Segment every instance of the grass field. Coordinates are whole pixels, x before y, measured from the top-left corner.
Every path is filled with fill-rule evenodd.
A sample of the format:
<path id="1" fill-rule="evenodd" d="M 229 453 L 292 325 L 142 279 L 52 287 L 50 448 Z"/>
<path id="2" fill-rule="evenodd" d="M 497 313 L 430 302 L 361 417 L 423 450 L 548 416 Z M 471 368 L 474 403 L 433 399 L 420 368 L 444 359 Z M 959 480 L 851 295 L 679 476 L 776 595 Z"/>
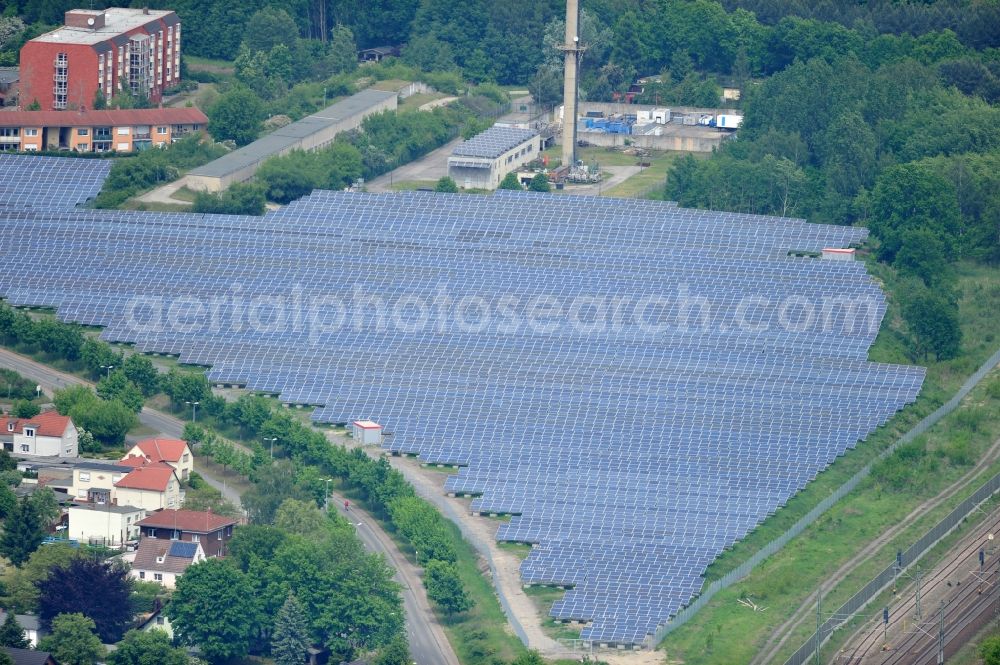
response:
<path id="1" fill-rule="evenodd" d="M 962 440 L 973 460 L 1000 435 L 1000 404 L 992 404 L 993 412 L 984 411 L 975 401 L 984 399 L 981 388 L 968 398 L 967 403 L 923 438 L 933 464 L 912 467 L 904 487 L 889 489 L 873 477 L 735 587 L 717 595 L 691 622 L 669 635 L 661 646 L 671 658 L 682 658 L 688 663 L 747 662 L 769 635 L 806 596 L 864 544 L 963 474 L 970 465 L 951 464 L 948 454 L 955 445 L 959 426 L 972 421 L 977 429 Z M 954 392 L 964 379 L 995 350 L 1000 322 L 1000 274 L 985 268 L 964 264 L 959 266 L 962 326 L 965 337 L 962 356 L 954 361 L 929 363 L 925 387 L 918 401 L 848 454 L 734 548 L 719 558 L 709 569 L 707 578 L 719 578 L 778 535 L 895 439 Z M 883 549 L 887 554 L 864 567 L 830 594 L 828 606 L 832 608 L 855 591 L 893 556 L 896 546 L 907 545 L 965 495 L 961 493 Z M 873 360 L 888 362 L 902 361 L 902 339 L 892 325 L 896 315 L 892 306 L 870 355 Z M 765 613 L 754 613 L 735 601 L 746 594 L 770 609 Z M 890 282 L 894 277 L 881 266 L 871 266 L 876 277 Z M 793 639 L 789 652 L 802 641 Z M 999 468 L 996 464 L 980 478 Z"/>
<path id="2" fill-rule="evenodd" d="M 640 158 L 644 162 L 649 162 L 650 166 L 645 168 L 638 174 L 611 188 L 604 193 L 605 196 L 628 198 L 635 198 L 642 197 L 653 191 L 660 192 L 665 186 L 668 170 L 676 159 L 684 153 L 673 152 L 653 153 L 648 157 Z"/>
<path id="3" fill-rule="evenodd" d="M 188 68 L 192 71 L 203 71 L 217 74 L 230 75 L 234 74 L 234 63 L 226 60 L 206 58 L 184 54 L 184 58 Z"/>

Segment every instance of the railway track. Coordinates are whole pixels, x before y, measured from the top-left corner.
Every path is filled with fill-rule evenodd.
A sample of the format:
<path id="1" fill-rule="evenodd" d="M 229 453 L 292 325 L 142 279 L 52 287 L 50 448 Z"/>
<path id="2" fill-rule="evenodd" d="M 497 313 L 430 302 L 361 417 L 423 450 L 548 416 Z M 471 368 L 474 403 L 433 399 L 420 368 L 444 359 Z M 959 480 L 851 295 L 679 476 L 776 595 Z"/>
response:
<path id="1" fill-rule="evenodd" d="M 1000 529 L 1000 511 L 994 511 L 986 521 L 974 527 L 973 533 L 951 552 L 940 566 L 920 578 L 921 613 L 918 619 L 916 609 L 916 583 L 908 585 L 905 596 L 889 607 L 889 624 L 884 627 L 881 614 L 863 630 L 868 631 L 851 647 L 843 650 L 831 661 L 840 665 L 918 665 L 938 662 L 939 634 L 943 629 L 944 655 L 949 656 L 966 644 L 979 629 L 994 617 L 1000 603 L 1000 548 L 992 546 L 987 534 L 997 534 Z M 981 549 L 984 553 L 983 565 L 978 559 Z M 900 579 L 912 578 L 913 574 L 906 572 Z"/>

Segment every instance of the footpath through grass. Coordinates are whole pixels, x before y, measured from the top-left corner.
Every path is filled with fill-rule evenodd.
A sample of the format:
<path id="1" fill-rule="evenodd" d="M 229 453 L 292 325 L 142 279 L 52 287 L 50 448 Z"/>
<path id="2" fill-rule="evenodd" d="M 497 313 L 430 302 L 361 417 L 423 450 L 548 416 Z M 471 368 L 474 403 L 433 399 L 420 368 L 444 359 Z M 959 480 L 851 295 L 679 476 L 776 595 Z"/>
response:
<path id="1" fill-rule="evenodd" d="M 862 547 L 967 472 L 1000 434 L 1000 394 L 990 393 L 987 385 L 1000 382 L 995 372 L 954 411 L 926 435 L 877 466 L 875 472 L 852 493 L 742 581 L 716 596 L 692 621 L 669 635 L 661 645 L 671 659 L 682 659 L 688 663 L 749 662 L 774 630 L 832 573 Z M 706 576 L 709 581 L 723 576 L 780 534 L 931 411 L 949 398 L 969 375 L 996 350 L 1000 328 L 1000 277 L 996 270 L 964 263 L 959 266 L 960 312 L 964 338 L 962 355 L 955 360 L 929 363 L 927 377 L 919 399 L 838 462 L 745 539 L 711 565 Z M 869 357 L 877 362 L 906 362 L 902 337 L 895 326 L 898 319 L 896 304 L 891 303 L 883 327 Z M 950 500 L 883 550 L 887 552 L 911 542 L 1000 467 L 995 464 Z M 834 609 L 888 563 L 891 552 L 865 567 L 831 594 L 826 606 Z M 882 266 L 871 264 L 872 273 L 891 287 L 894 275 Z M 765 612 L 754 612 L 737 602 L 737 598 L 751 596 L 756 604 L 770 608 Z M 795 639 L 786 651 L 797 648 L 801 640 Z"/>

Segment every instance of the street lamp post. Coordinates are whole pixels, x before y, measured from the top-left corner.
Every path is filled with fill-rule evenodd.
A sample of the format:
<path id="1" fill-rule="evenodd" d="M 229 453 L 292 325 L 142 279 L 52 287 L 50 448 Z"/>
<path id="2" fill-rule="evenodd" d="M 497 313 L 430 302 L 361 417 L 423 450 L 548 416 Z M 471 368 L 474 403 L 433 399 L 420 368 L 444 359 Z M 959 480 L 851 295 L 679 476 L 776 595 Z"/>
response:
<path id="1" fill-rule="evenodd" d="M 330 490 L 330 483 L 334 480 L 331 478 L 319 479 L 325 483 L 325 502 L 324 509 L 327 514 L 329 512 Z"/>
<path id="2" fill-rule="evenodd" d="M 196 422 L 196 412 L 197 406 L 201 403 L 198 401 L 185 401 L 185 403 L 192 406 L 192 423 Z"/>
<path id="3" fill-rule="evenodd" d="M 111 370 L 116 366 L 113 365 L 101 365 L 101 369 L 103 369 L 107 370 L 107 377 L 110 377 Z"/>
<path id="4" fill-rule="evenodd" d="M 267 438 L 266 436 L 263 440 L 263 441 L 268 442 L 270 442 L 270 458 L 273 459 L 273 449 L 274 443 L 277 439 L 277 437 L 273 437 Z"/>

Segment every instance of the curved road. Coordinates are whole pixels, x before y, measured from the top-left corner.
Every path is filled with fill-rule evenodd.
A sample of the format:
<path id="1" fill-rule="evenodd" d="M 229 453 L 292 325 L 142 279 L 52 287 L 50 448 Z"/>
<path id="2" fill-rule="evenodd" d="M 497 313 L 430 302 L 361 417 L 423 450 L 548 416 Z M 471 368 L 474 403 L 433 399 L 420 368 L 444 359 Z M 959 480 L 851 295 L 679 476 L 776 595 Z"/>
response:
<path id="1" fill-rule="evenodd" d="M 432 611 L 419 575 L 418 569 L 407 561 L 391 539 L 368 513 L 352 505 L 349 511 L 343 511 L 343 497 L 334 495 L 331 499 L 336 501 L 341 514 L 354 524 L 359 538 L 369 551 L 383 554 L 390 565 L 397 571 L 396 580 L 401 584 L 408 640 L 412 656 L 418 665 L 461 665 Z M 93 387 L 93 383 L 73 375 L 65 373 L 5 349 L 0 349 L 0 366 L 15 371 L 40 385 L 45 394 L 51 395 L 54 390 L 71 385 L 85 385 Z M 178 438 L 182 435 L 185 422 L 172 416 L 144 406 L 139 418 L 143 424 L 169 437 Z M 236 490 L 199 469 L 199 473 L 210 485 L 223 492 L 225 498 L 240 506 L 240 495 Z"/>

